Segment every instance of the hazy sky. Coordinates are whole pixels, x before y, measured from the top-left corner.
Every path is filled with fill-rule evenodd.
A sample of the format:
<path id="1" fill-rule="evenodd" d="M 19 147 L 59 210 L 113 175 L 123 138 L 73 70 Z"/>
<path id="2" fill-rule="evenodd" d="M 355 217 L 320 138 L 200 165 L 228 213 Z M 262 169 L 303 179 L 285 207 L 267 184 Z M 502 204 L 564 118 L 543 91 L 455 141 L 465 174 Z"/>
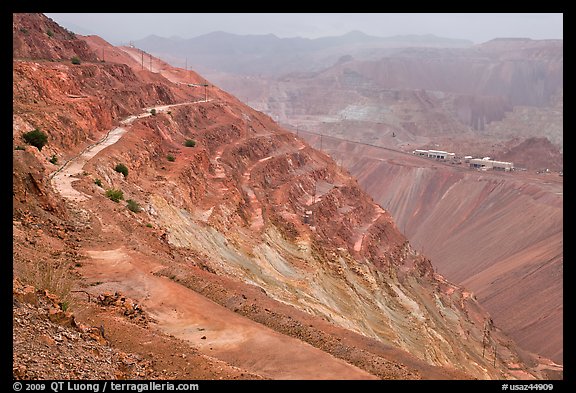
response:
<path id="1" fill-rule="evenodd" d="M 157 14 L 127 13 L 123 14 L 113 13 L 109 14 L 99 13 L 86 14 L 68 13 L 47 13 L 46 15 L 65 27 L 80 34 L 96 34 L 114 44 L 140 39 L 152 34 L 165 37 L 178 36 L 186 39 L 215 31 L 222 31 L 238 34 L 265 34 L 272 33 L 280 37 L 291 37 L 298 36 L 312 38 L 327 36 L 341 35 L 353 30 L 359 30 L 367 34 L 382 37 L 409 34 L 432 34 L 443 37 L 468 39 L 476 43 L 484 42 L 497 37 L 526 37 L 536 39 L 563 39 L 563 14 L 559 13 L 425 13 L 397 13 L 393 14 L 379 13 L 211 13 L 185 14 L 163 13 Z"/>

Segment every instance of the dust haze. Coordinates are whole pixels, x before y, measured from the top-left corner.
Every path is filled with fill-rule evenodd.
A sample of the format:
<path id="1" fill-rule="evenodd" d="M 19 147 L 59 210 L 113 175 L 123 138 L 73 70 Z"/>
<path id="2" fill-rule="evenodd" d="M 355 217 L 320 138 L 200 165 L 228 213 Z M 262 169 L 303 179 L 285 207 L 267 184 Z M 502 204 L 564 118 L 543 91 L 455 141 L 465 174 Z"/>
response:
<path id="1" fill-rule="evenodd" d="M 343 35 L 351 31 L 360 31 L 369 35 L 380 37 L 386 37 L 398 35 L 433 35 L 450 38 L 464 39 L 479 43 L 498 37 L 523 37 L 535 39 L 563 39 L 563 14 L 555 13 L 452 13 L 448 14 L 436 13 L 317 13 L 217 13 L 175 14 L 171 13 L 151 14 L 99 14 L 49 13 L 45 14 L 67 28 L 80 34 L 96 34 L 115 44 L 124 43 L 154 35 L 164 37 L 178 37 L 186 39 L 218 31 L 242 35 L 257 35 L 274 34 L 280 38 L 291 37 L 314 38 Z"/>

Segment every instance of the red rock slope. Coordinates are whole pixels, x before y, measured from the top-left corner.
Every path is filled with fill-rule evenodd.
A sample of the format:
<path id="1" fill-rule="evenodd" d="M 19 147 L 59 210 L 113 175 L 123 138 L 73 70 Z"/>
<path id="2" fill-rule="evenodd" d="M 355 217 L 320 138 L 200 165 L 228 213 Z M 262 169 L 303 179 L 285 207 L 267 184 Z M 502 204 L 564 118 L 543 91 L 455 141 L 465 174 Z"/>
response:
<path id="1" fill-rule="evenodd" d="M 561 362 L 563 357 L 563 288 L 562 284 L 563 262 L 563 182 L 557 173 L 535 175 L 529 172 L 501 173 L 473 171 L 462 166 L 449 165 L 399 152 L 340 142 L 324 137 L 323 146 L 356 176 L 366 191 L 391 212 L 399 227 L 419 250 L 430 256 L 434 266 L 449 279 L 462 284 L 476 293 L 480 302 L 490 311 L 496 322 L 525 348 L 537 352 Z"/>
<path id="2" fill-rule="evenodd" d="M 250 373 L 269 378 L 310 377 L 310 369 L 286 370 L 289 364 L 331 364 L 318 372 L 317 378 L 333 378 L 338 366 L 352 378 L 545 378 L 554 364 L 517 351 L 470 293 L 435 274 L 428 259 L 415 251 L 395 226 L 389 213 L 376 204 L 347 173 L 338 168 L 333 160 L 226 93 L 211 87 L 209 101 L 199 100 L 189 90 L 158 75 L 140 75 L 128 66 L 87 62 L 78 67 L 66 62 L 55 64 L 25 61 L 15 62 L 14 144 L 20 143 L 20 134 L 34 124 L 49 132 L 51 139 L 41 153 L 28 145 L 24 150 L 15 150 L 15 220 L 23 220 L 28 214 L 45 215 L 55 207 L 39 205 L 32 213 L 26 200 L 56 195 L 62 175 L 49 182 L 49 174 L 59 167 L 47 162 L 48 153 L 76 161 L 71 151 L 82 151 L 92 144 L 90 132 L 104 134 L 96 118 L 101 113 L 117 113 L 111 121 L 113 128 L 122 120 L 125 133 L 114 143 L 92 156 L 84 156 L 86 165 L 61 167 L 62 172 L 77 180 L 70 185 L 87 198 L 80 202 L 64 197 L 59 203 L 74 230 L 78 230 L 77 258 L 71 258 L 79 287 L 92 295 L 104 291 L 120 291 L 148 309 L 155 323 L 144 331 L 179 337 L 194 350 Z M 84 94 L 93 113 L 79 111 L 86 103 L 64 100 L 67 86 L 85 86 Z M 43 247 L 27 241 L 35 229 L 27 226 L 19 240 L 21 255 Z M 105 190 L 122 190 L 124 198 L 132 200 L 131 209 L 106 197 Z M 68 107 L 68 123 L 60 125 L 50 119 L 64 107 Z M 58 81 L 47 87 L 48 74 L 59 72 Z M 127 176 L 113 170 L 119 162 L 128 168 Z M 491 359 L 483 355 L 485 345 L 495 348 Z M 185 147 L 187 138 L 195 140 L 195 147 Z M 74 130 L 80 130 L 77 138 L 67 137 Z M 34 90 L 42 100 L 26 94 Z M 84 319 L 99 314 L 86 311 Z M 163 107 L 176 101 L 185 105 Z M 120 328 L 110 317 L 104 320 Z M 299 363 L 303 355 L 308 363 Z"/>

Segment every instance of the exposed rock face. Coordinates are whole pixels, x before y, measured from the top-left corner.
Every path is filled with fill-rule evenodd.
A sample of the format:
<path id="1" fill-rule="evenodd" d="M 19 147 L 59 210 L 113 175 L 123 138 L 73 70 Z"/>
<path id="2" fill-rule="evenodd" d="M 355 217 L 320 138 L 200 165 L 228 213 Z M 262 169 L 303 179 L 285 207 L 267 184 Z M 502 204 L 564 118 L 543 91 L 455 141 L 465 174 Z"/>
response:
<path id="1" fill-rule="evenodd" d="M 406 48 L 384 51 L 381 56 L 366 57 L 358 56 L 335 62 L 333 66 L 311 72 L 294 72 L 284 75 L 266 78 L 214 72 L 209 76 L 223 87 L 256 108 L 269 114 L 279 121 L 313 131 L 386 146 L 393 146 L 414 141 L 422 144 L 421 136 L 432 139 L 439 136 L 461 137 L 476 136 L 480 140 L 490 140 L 494 137 L 521 137 L 545 136 L 562 150 L 562 108 L 558 103 L 563 84 L 563 42 L 556 40 L 506 40 L 502 39 L 469 48 L 456 49 Z M 394 131 L 399 138 L 391 141 L 386 137 Z"/>
<path id="2" fill-rule="evenodd" d="M 75 34 L 65 29 L 49 18 L 42 14 L 31 14 L 15 13 L 13 16 L 13 59 L 39 59 L 56 61 L 63 60 L 70 61 L 73 57 L 77 57 L 82 61 L 96 61 L 97 57 L 88 47 L 85 42 L 78 39 Z"/>
<path id="3" fill-rule="evenodd" d="M 281 128 L 267 116 L 252 109 L 219 89 L 211 88 L 209 101 L 193 101 L 194 94 L 184 94 L 178 85 L 165 81 L 156 89 L 147 82 L 151 76 L 141 76 L 128 67 L 103 64 L 87 64 L 82 74 L 71 64 L 60 64 L 59 71 L 71 86 L 82 86 L 86 78 L 97 112 L 80 114 L 81 102 L 69 100 L 70 125 L 82 128 L 82 138 L 67 138 L 69 127 L 59 127 L 48 149 L 59 154 L 70 148 L 80 151 L 89 143 L 86 137 L 102 112 L 114 112 L 114 102 L 125 102 L 124 110 L 135 116 L 143 112 L 139 105 L 170 104 L 179 96 L 194 102 L 133 121 L 119 141 L 98 153 L 81 169 L 86 173 L 70 186 L 87 194 L 88 201 L 65 200 L 64 209 L 75 217 L 82 213 L 85 223 L 82 251 L 91 265 L 83 270 L 86 282 L 106 277 L 108 282 L 94 284 L 122 289 L 134 302 L 154 304 L 149 298 L 161 288 L 181 288 L 174 282 L 166 284 L 155 275 L 163 266 L 183 269 L 183 276 L 199 276 L 198 268 L 209 272 L 207 280 L 227 279 L 230 287 L 257 288 L 271 305 L 278 304 L 279 319 L 306 312 L 314 321 L 324 319 L 336 338 L 354 334 L 390 348 L 385 365 L 369 348 L 355 354 L 362 357 L 353 361 L 345 347 L 337 347 L 317 357 L 329 360 L 355 378 L 422 378 L 432 372 L 454 378 L 545 378 L 543 360 L 521 355 L 467 290 L 450 283 L 435 272 L 427 257 L 416 252 L 396 227 L 389 213 L 374 202 L 350 175 L 337 166 L 332 159 Z M 15 91 L 35 90 L 42 101 L 22 93 L 14 99 L 28 109 L 25 122 L 23 114 L 15 116 L 15 137 L 23 130 L 21 124 L 49 124 L 48 103 L 60 106 L 64 92 L 58 83 L 46 90 L 44 79 L 36 76 L 34 62 L 15 63 Z M 166 310 L 156 303 L 154 318 L 158 320 L 157 330 L 190 339 L 189 327 L 178 326 L 179 314 L 189 310 Z M 135 214 L 106 198 L 103 189 L 122 189 L 127 199 L 137 199 L 144 209 Z M 213 355 L 226 363 L 228 375 L 234 375 L 234 367 L 257 367 L 238 354 L 219 348 Z M 103 304 L 119 301 L 126 313 L 136 307 L 126 299 L 102 296 Z M 14 154 L 15 167 L 27 171 L 26 155 Z M 113 170 L 118 162 L 126 163 L 130 174 L 127 178 Z M 492 358 L 481 355 L 487 342 L 496 349 Z M 314 355 L 325 343 L 308 339 L 316 348 L 302 350 Z M 100 93 L 107 83 L 117 86 L 117 92 Z M 33 156 L 32 163 L 42 162 L 44 150 Z M 203 331 L 198 338 L 207 343 L 212 337 Z M 184 147 L 186 139 L 194 139 L 195 147 Z M 194 343 L 208 353 L 213 348 Z M 288 340 L 268 331 L 282 343 Z M 101 179 L 102 188 L 94 184 L 95 178 Z M 123 72 L 110 78 L 111 71 Z M 49 184 L 45 176 L 39 184 Z M 168 153 L 176 159 L 167 161 Z M 242 324 L 257 328 L 242 320 Z"/>
<path id="4" fill-rule="evenodd" d="M 14 102 L 13 109 L 13 119 L 17 125 L 14 129 L 15 144 L 22 144 L 21 135 L 37 127 L 48 135 L 50 144 L 42 153 L 49 155 L 56 153 L 51 148 L 60 148 L 65 159 L 72 155 L 86 142 L 93 142 L 100 138 L 121 119 L 148 106 L 161 102 L 170 103 L 185 99 L 189 94 L 174 86 L 168 88 L 166 79 L 160 77 L 160 81 L 146 82 L 141 81 L 129 66 L 122 64 L 110 64 L 86 63 L 76 66 L 59 63 L 33 61 L 29 62 L 15 61 L 13 71 L 14 82 L 13 87 Z M 40 113 L 33 113 L 38 104 L 51 109 Z"/>
<path id="5" fill-rule="evenodd" d="M 360 184 L 383 206 L 390 210 L 398 226 L 416 248 L 429 256 L 438 270 L 452 281 L 461 282 L 478 296 L 479 301 L 489 310 L 495 321 L 525 348 L 543 354 L 561 362 L 563 357 L 562 279 L 563 263 L 563 191 L 562 178 L 556 173 L 537 175 L 521 172 L 504 175 L 495 173 L 471 171 L 467 168 L 415 157 L 411 154 L 373 148 L 324 138 L 324 148 L 359 178 Z M 552 148 L 546 138 L 526 140 L 501 157 L 517 162 L 514 150 L 531 151 L 529 155 L 536 161 L 542 157 L 541 166 L 546 161 L 546 148 Z"/>
<path id="6" fill-rule="evenodd" d="M 416 167 L 376 152 L 373 159 L 365 158 L 369 147 L 332 141 L 327 135 L 363 143 L 408 151 L 417 148 L 453 151 L 459 155 L 490 156 L 499 160 L 511 161 L 521 169 L 559 171 L 563 170 L 563 42 L 558 40 L 497 39 L 472 48 L 458 49 L 407 48 L 383 51 L 370 59 L 358 54 L 343 57 L 323 70 L 309 70 L 268 78 L 213 72 L 210 77 L 250 104 L 305 135 L 315 148 L 322 148 L 360 179 L 363 186 L 377 202 L 388 209 L 409 238 L 429 255 L 443 274 L 474 289 L 498 322 L 528 349 L 562 361 L 561 284 L 557 277 L 562 268 L 562 207 L 561 186 L 548 189 L 546 185 L 524 186 L 524 180 L 498 182 L 492 186 L 452 171 Z M 483 201 L 476 204 L 477 211 L 464 212 L 452 205 L 473 190 Z M 542 222 L 554 229 L 552 234 L 532 224 L 534 218 L 524 213 L 533 210 Z M 471 266 L 486 269 L 476 280 L 466 276 Z M 476 241 L 480 234 L 500 244 L 492 248 Z M 545 306 L 535 287 L 546 288 Z M 525 272 L 539 269 L 546 273 L 524 277 Z M 303 129 L 325 135 L 323 142 Z M 505 262 L 511 270 L 506 273 L 496 267 Z M 477 219 L 464 221 L 460 214 Z M 516 313 L 506 311 L 517 306 Z M 449 189 L 452 195 L 442 198 Z M 551 338 L 548 328 L 555 332 Z"/>
<path id="7" fill-rule="evenodd" d="M 558 147 L 554 145 L 545 137 L 528 138 L 518 144 L 503 152 L 502 156 L 502 160 L 514 162 L 519 167 L 543 170 L 547 169 L 557 171 L 561 171 L 563 167 L 563 156 Z"/>

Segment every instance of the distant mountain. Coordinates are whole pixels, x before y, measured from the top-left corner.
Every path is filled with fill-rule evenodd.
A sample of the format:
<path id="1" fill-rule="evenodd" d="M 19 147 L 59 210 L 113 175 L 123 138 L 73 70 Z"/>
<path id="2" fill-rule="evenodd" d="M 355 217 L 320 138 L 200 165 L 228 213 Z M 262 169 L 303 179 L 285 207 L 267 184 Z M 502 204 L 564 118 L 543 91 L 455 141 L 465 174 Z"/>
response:
<path id="1" fill-rule="evenodd" d="M 380 55 L 382 50 L 406 47 L 460 48 L 473 46 L 471 41 L 437 37 L 433 35 L 411 35 L 387 37 L 377 37 L 368 35 L 360 31 L 352 31 L 344 35 L 311 39 L 299 37 L 280 38 L 272 34 L 262 35 L 238 35 L 221 31 L 217 31 L 189 39 L 173 38 L 165 38 L 152 35 L 134 42 L 137 47 L 158 56 L 166 58 L 188 58 L 190 65 L 201 71 L 218 71 L 254 75 L 277 75 L 298 70 L 314 71 L 330 66 L 343 55 L 352 55 L 357 58 L 364 58 Z"/>
<path id="2" fill-rule="evenodd" d="M 409 35 L 398 35 L 386 38 L 384 39 L 392 41 L 419 44 L 427 43 L 436 45 L 443 44 L 447 47 L 468 47 L 473 45 L 472 41 L 464 39 L 457 39 L 441 37 L 431 34 L 421 35 L 417 35 L 411 34 Z"/>

